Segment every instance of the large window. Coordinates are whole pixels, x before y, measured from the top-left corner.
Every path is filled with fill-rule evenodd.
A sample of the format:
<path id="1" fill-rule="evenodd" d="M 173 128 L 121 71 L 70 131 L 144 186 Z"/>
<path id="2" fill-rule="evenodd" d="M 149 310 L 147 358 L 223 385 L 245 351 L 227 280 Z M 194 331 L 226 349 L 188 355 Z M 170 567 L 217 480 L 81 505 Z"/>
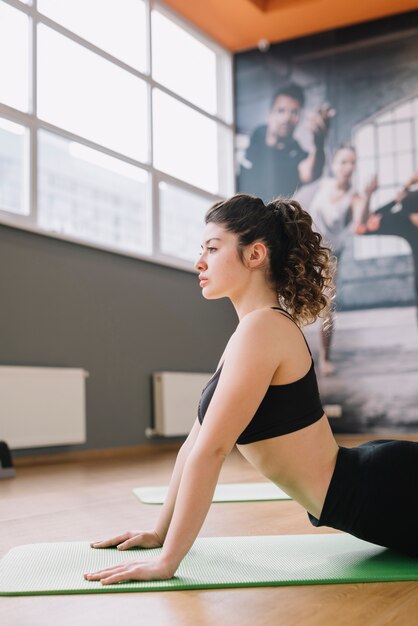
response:
<path id="1" fill-rule="evenodd" d="M 190 270 L 200 248 L 204 211 L 214 202 L 234 192 L 231 56 L 157 2 L 148 0 L 88 0 L 25 0 L 0 0 L 0 146 L 0 222 Z"/>

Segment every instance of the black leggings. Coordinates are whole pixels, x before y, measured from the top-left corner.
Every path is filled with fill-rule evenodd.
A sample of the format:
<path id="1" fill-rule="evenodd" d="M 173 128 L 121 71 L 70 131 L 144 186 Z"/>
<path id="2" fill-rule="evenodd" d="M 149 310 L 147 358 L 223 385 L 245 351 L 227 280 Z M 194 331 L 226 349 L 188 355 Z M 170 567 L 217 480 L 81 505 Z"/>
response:
<path id="1" fill-rule="evenodd" d="M 309 519 L 314 526 L 326 526 L 347 532 L 363 540 L 396 550 L 418 558 L 418 442 L 390 440 L 379 440 L 366 443 L 354 448 L 340 447 L 335 468 L 319 520 L 308 513 Z"/>

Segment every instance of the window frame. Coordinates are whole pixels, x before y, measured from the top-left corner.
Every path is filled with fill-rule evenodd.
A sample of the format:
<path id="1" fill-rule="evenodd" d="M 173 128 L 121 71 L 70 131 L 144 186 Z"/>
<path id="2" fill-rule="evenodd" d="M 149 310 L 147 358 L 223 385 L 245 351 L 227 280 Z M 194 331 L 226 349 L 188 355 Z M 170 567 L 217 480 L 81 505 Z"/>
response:
<path id="1" fill-rule="evenodd" d="M 158 89 L 206 117 L 215 121 L 219 132 L 219 126 L 231 134 L 231 155 L 229 187 L 232 193 L 235 189 L 233 143 L 234 137 L 232 59 L 232 55 L 158 0 L 144 0 L 146 7 L 146 40 L 148 67 L 148 74 L 139 71 L 37 11 L 37 0 L 33 0 L 32 5 L 27 5 L 17 0 L 1 0 L 5 3 L 27 15 L 31 21 L 29 47 L 31 54 L 29 85 L 29 112 L 23 112 L 0 102 L 0 117 L 23 126 L 28 130 L 29 138 L 29 215 L 15 214 L 0 208 L 0 224 L 17 228 L 45 236 L 153 263 L 191 272 L 195 272 L 192 264 L 182 259 L 162 253 L 159 244 L 160 210 L 159 201 L 159 182 L 166 182 L 186 191 L 190 191 L 206 199 L 209 206 L 225 197 L 209 192 L 159 170 L 153 166 L 153 147 L 152 124 L 153 120 L 152 99 L 153 89 Z M 150 175 L 150 205 L 152 250 L 150 254 L 134 252 L 65 234 L 42 229 L 37 223 L 38 213 L 37 207 L 38 189 L 37 173 L 38 169 L 38 133 L 41 129 L 78 143 L 145 170 Z M 147 127 L 149 146 L 148 163 L 141 162 L 80 136 L 37 118 L 36 83 L 37 51 L 37 24 L 43 24 L 131 74 L 145 81 L 147 88 L 148 114 Z M 151 12 L 155 9 L 160 12 L 216 53 L 217 63 L 217 97 L 218 111 L 214 116 L 154 80 L 152 73 L 152 43 Z"/>

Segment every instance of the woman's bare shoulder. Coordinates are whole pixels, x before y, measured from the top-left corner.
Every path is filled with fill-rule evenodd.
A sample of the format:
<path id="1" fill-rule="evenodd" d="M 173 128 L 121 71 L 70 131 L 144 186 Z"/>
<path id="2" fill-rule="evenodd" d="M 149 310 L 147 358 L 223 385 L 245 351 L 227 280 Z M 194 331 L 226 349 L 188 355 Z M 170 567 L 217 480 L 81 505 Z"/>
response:
<path id="1" fill-rule="evenodd" d="M 285 315 L 276 310 L 266 307 L 267 308 L 257 309 L 245 315 L 239 323 L 235 332 L 234 342 L 239 342 L 243 341 L 248 345 L 252 345 L 266 349 L 272 348 L 277 354 L 277 349 L 285 338 L 289 333 L 289 328 L 297 325 Z"/>
<path id="2" fill-rule="evenodd" d="M 294 321 L 289 318 L 289 314 L 278 309 L 270 307 L 265 307 L 263 308 L 257 309 L 245 315 L 240 322 L 237 328 L 242 325 L 244 325 L 249 328 L 260 328 L 266 326 L 270 329 L 274 329 L 278 327 L 288 327 L 289 325 L 296 325 Z"/>

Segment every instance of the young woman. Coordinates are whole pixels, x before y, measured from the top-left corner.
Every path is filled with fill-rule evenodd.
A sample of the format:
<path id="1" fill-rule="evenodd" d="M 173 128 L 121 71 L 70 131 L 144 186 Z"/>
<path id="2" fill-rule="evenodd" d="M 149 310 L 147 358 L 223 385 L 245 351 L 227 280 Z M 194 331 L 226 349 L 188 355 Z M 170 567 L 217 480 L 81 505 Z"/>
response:
<path id="1" fill-rule="evenodd" d="M 167 579 L 172 577 L 197 536 L 209 509 L 223 461 L 235 445 L 247 460 L 306 509 L 312 524 L 329 526 L 346 531 L 368 541 L 418 555 L 418 512 L 417 507 L 418 443 L 393 441 L 368 443 L 353 449 L 338 447 L 320 402 L 312 356 L 299 326 L 313 322 L 331 302 L 333 266 L 329 249 L 321 245 L 321 236 L 312 230 L 312 219 L 296 201 L 279 199 L 266 205 L 259 198 L 241 194 L 213 206 L 207 213 L 203 249 L 196 264 L 203 295 L 206 299 L 230 298 L 240 320 L 225 349 L 218 368 L 203 391 L 195 424 L 177 456 L 167 498 L 153 530 L 127 532 L 107 540 L 93 543 L 94 548 L 118 547 L 121 551 L 133 547 L 152 548 L 163 546 L 160 556 L 154 561 L 130 561 L 95 573 L 85 574 L 85 578 L 108 584 L 129 580 Z"/>
<path id="2" fill-rule="evenodd" d="M 309 207 L 309 212 L 312 216 L 314 227 L 321 235 L 325 244 L 331 248 L 338 261 L 337 268 L 341 257 L 347 244 L 359 225 L 363 223 L 368 212 L 371 195 L 375 191 L 377 182 L 374 176 L 367 185 L 362 194 L 358 193 L 353 186 L 352 178 L 355 171 L 357 157 L 355 149 L 351 145 L 343 144 L 336 151 L 333 157 L 331 165 L 332 176 L 322 178 L 317 191 L 313 198 Z M 334 325 L 334 317 L 331 311 L 328 318 L 323 319 L 320 330 L 319 371 L 325 376 L 333 374 L 335 369 L 330 359 L 331 344 Z M 335 283 L 337 279 L 336 273 L 334 279 Z"/>

